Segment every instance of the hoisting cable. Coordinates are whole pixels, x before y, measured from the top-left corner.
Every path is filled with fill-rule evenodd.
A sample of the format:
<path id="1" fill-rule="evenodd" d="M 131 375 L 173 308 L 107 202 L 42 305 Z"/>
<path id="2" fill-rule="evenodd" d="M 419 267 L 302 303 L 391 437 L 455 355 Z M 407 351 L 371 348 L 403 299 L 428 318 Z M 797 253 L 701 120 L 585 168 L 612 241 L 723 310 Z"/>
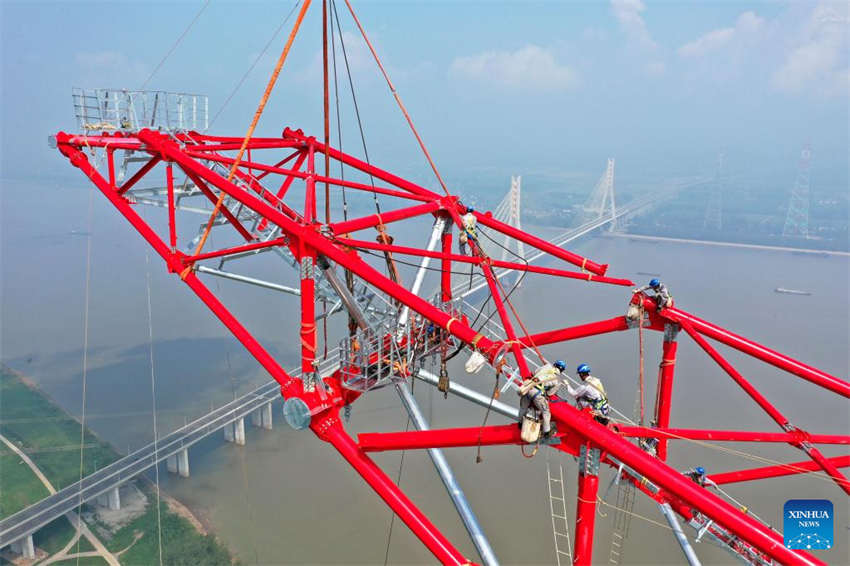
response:
<path id="1" fill-rule="evenodd" d="M 213 125 L 238 91 L 242 86 L 249 75 L 264 56 L 269 48 L 288 21 L 300 3 L 300 0 L 296 0 L 289 12 L 276 29 L 273 34 L 260 52 L 232 90 L 209 123 L 209 129 Z"/>
<path id="2" fill-rule="evenodd" d="M 302 22 L 312 0 L 305 0 L 294 25 L 267 85 L 249 128 L 228 174 L 227 182 L 232 181 L 261 115 L 270 96 Z M 226 193 L 222 189 L 202 235 L 193 254 L 197 256 L 201 251 L 208 237 L 215 220 L 222 206 Z M 181 279 L 185 277 L 193 267 L 189 265 L 181 274 Z"/>
<path id="3" fill-rule="evenodd" d="M 367 164 L 371 166 L 370 160 L 366 143 L 365 136 L 354 86 L 342 30 L 339 19 L 335 1 L 331 0 L 331 4 L 339 35 L 339 39 L 343 55 L 351 95 L 359 130 L 365 160 Z M 377 193 L 373 192 L 373 198 L 376 210 L 380 214 L 381 212 L 379 202 L 377 198 Z M 375 187 L 373 176 L 370 171 L 369 175 L 371 186 Z"/>
<path id="4" fill-rule="evenodd" d="M 410 116 L 401 100 L 398 93 L 390 79 L 364 29 L 356 15 L 349 0 L 344 0 L 354 21 L 359 29 L 364 40 L 372 54 L 375 61 L 386 81 L 390 90 L 409 125 L 416 139 L 439 183 L 447 196 L 450 195 L 446 185 L 437 169 L 435 164 L 422 139 L 415 127 Z"/>
<path id="5" fill-rule="evenodd" d="M 333 72 L 334 96 L 335 108 L 337 127 L 337 145 L 339 150 L 343 151 L 340 105 L 336 55 L 336 28 L 334 24 L 335 19 L 332 17 L 330 21 L 331 45 L 331 52 Z M 352 271 L 346 268 L 345 273 L 346 286 L 350 293 L 354 294 L 354 275 Z M 348 221 L 348 206 L 346 190 L 344 186 L 341 187 L 342 197 L 342 212 L 344 221 Z M 358 325 L 356 320 L 352 314 L 348 312 L 348 324 L 349 336 L 353 337 L 356 333 Z M 338 160 L 340 171 L 340 179 L 344 181 L 345 165 L 341 160 Z M 329 0 L 332 13 L 335 11 L 333 0 Z"/>
<path id="6" fill-rule="evenodd" d="M 343 52 L 350 89 L 360 132 L 365 158 L 368 165 L 371 165 L 366 147 L 365 135 L 355 94 L 352 76 L 342 33 L 335 4 L 331 3 L 337 23 L 337 28 L 339 31 L 340 42 Z M 400 277 L 392 255 L 390 251 L 384 251 L 383 254 L 386 262 L 388 275 L 394 283 L 400 283 Z M 377 241 L 384 245 L 391 245 L 393 240 L 386 232 L 386 228 L 383 222 L 380 221 L 376 227 L 378 234 Z M 380 220 L 381 210 L 377 197 L 377 193 L 373 192 L 373 198 L 377 214 Z M 369 176 L 371 185 L 374 187 L 374 178 L 370 172 Z"/>
<path id="7" fill-rule="evenodd" d="M 79 563 L 80 541 L 82 525 L 82 483 L 84 468 L 85 433 L 86 411 L 87 383 L 89 328 L 91 264 L 92 236 L 94 192 L 93 185 L 89 192 L 88 219 L 88 232 L 86 250 L 85 277 L 84 305 L 83 341 L 82 364 L 82 395 L 80 429 L 79 483 L 77 513 L 77 545 L 76 552 L 78 556 L 77 563 Z"/>
<path id="8" fill-rule="evenodd" d="M 149 352 L 149 357 L 151 384 L 153 435 L 154 437 L 153 443 L 154 457 L 154 461 L 158 463 L 158 437 L 156 391 L 154 353 L 152 321 L 151 283 L 150 276 L 150 258 L 149 251 L 146 250 L 145 256 L 146 272 L 146 289 L 148 324 Z M 163 566 L 162 532 L 161 509 L 161 500 L 159 466 L 154 466 L 155 472 L 155 480 L 157 515 L 158 555 L 160 566 Z"/>
<path id="9" fill-rule="evenodd" d="M 159 62 L 147 78 L 141 85 L 140 90 L 144 90 L 149 82 L 182 41 L 199 18 L 209 5 L 210 0 L 206 0 L 205 2 L 192 20 L 177 39 L 168 51 Z"/>
<path id="10" fill-rule="evenodd" d="M 385 552 L 384 566 L 387 566 L 391 542 L 391 540 L 396 514 L 393 510 L 387 536 L 387 542 Z M 400 487 L 400 483 L 402 474 L 406 450 L 402 450 L 401 452 L 396 481 L 396 486 Z M 411 422 L 410 415 L 408 414 L 405 427 L 405 432 L 408 432 Z"/>
<path id="11" fill-rule="evenodd" d="M 645 421 L 645 377 L 644 362 L 645 356 L 643 326 L 644 308 L 642 304 L 639 307 L 638 335 L 639 339 L 639 388 L 638 392 L 639 412 L 639 425 L 643 428 Z"/>

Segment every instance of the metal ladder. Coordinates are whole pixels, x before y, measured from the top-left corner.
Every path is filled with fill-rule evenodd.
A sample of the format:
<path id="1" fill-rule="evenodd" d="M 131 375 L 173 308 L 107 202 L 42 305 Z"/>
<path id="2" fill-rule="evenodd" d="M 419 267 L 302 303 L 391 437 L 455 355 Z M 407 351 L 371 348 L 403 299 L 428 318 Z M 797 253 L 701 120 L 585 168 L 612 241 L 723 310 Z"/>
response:
<path id="1" fill-rule="evenodd" d="M 555 548 L 557 565 L 561 566 L 561 556 L 566 556 L 568 565 L 572 560 L 572 553 L 565 496 L 562 465 L 558 464 L 557 476 L 553 474 L 551 465 L 547 457 L 546 463 L 550 510 Z M 561 549 L 565 543 L 567 551 Z"/>
<path id="2" fill-rule="evenodd" d="M 609 563 L 617 565 L 621 563 L 625 540 L 628 536 L 630 527 L 635 498 L 635 487 L 633 483 L 629 481 L 624 481 L 622 477 L 618 477 L 617 484 L 616 509 L 613 519 L 613 528 L 611 546 L 609 554 Z"/>

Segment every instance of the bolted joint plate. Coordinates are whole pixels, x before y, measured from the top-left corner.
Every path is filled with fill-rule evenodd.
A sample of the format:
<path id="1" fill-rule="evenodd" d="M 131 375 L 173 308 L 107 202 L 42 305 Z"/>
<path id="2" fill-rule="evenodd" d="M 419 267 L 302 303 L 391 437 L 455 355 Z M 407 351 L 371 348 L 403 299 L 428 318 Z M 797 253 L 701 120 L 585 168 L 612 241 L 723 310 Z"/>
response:
<path id="1" fill-rule="evenodd" d="M 601 454 L 599 449 L 592 448 L 588 450 L 588 445 L 580 445 L 579 464 L 579 470 L 582 475 L 598 475 Z"/>

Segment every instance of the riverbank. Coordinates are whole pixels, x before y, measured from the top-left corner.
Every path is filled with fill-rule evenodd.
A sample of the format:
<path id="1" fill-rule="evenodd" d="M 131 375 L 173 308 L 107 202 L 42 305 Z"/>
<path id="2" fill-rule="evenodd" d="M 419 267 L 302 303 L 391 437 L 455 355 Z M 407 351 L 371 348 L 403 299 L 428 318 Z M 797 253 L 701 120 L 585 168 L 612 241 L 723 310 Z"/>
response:
<path id="1" fill-rule="evenodd" d="M 850 257 L 850 252 L 834 251 L 826 250 L 752 244 L 706 240 L 689 239 L 653 236 L 614 232 L 604 232 L 599 235 L 606 237 L 626 238 L 637 241 L 651 241 L 727 247 L 774 251 L 798 253 L 803 255 L 824 256 Z"/>
<path id="2" fill-rule="evenodd" d="M 87 429 L 81 434 L 81 424 L 59 407 L 24 376 L 5 367 L 0 367 L 0 434 L 9 441 L 0 448 L 0 517 L 6 517 L 45 497 L 54 486 L 60 489 L 78 480 L 80 471 L 80 439 L 84 439 L 83 471 L 87 474 L 120 458 L 117 452 Z M 163 493 L 157 513 L 155 486 L 141 478 L 122 486 L 122 510 L 112 511 L 93 505 L 83 505 L 83 532 L 91 530 L 104 545 L 103 552 L 127 564 L 167 563 L 172 564 L 234 564 L 231 554 L 214 535 L 208 534 L 198 519 L 182 504 Z M 39 558 L 47 563 L 79 557 L 87 564 L 107 564 L 106 560 L 89 552 L 94 550 L 86 539 L 77 544 L 77 527 L 63 517 L 40 529 L 33 537 Z M 0 563 L 8 563 L 8 556 L 0 557 Z"/>

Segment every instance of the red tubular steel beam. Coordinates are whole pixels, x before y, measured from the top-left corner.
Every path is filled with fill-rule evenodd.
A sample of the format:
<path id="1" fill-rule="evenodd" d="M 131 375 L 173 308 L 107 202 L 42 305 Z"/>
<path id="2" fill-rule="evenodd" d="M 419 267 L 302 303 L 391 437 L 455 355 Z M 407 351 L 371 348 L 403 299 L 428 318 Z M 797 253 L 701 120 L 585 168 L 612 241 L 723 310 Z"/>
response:
<path id="1" fill-rule="evenodd" d="M 418 195 L 407 192 L 369 185 L 321 175 L 313 175 L 314 180 L 318 183 L 325 183 L 336 186 L 377 193 L 400 198 L 428 202 L 434 199 L 430 197 Z M 305 179 L 310 175 L 299 171 L 296 166 L 292 169 L 287 169 L 246 160 L 241 160 L 238 167 L 263 171 L 263 175 L 256 177 L 259 179 L 271 173 Z M 232 165 L 235 159 L 219 155 L 206 155 L 200 152 L 187 150 L 185 155 L 198 158 Z"/>
<path id="2" fill-rule="evenodd" d="M 337 420 L 324 434 L 329 442 L 336 448 L 345 459 L 362 477 L 436 557 L 443 564 L 465 565 L 473 563 L 460 553 L 379 467 L 363 452 L 345 432 Z"/>
<path id="3" fill-rule="evenodd" d="M 146 163 L 129 179 L 117 189 L 118 194 L 122 195 L 131 188 L 161 160 L 159 156 L 154 156 Z"/>
<path id="4" fill-rule="evenodd" d="M 755 468 L 711 475 L 709 478 L 719 485 L 764 479 L 799 474 L 821 471 L 821 468 L 818 463 L 810 460 L 805 461 Z M 850 466 L 850 455 L 829 458 L 830 463 L 837 468 Z"/>
<path id="5" fill-rule="evenodd" d="M 167 191 L 168 211 L 169 241 L 172 250 L 176 249 L 177 237 L 176 229 L 175 206 L 174 188 L 173 179 L 173 170 L 172 163 L 168 162 L 166 166 Z"/>
<path id="6" fill-rule="evenodd" d="M 441 205 L 439 202 L 435 201 L 410 207 L 389 211 L 384 213 L 371 215 L 346 221 L 329 224 L 334 233 L 337 236 L 376 226 L 434 212 L 440 209 Z"/>
<path id="7" fill-rule="evenodd" d="M 756 343 L 674 307 L 662 309 L 660 315 L 674 321 L 688 322 L 695 330 L 708 337 L 802 378 L 846 397 L 850 397 L 850 383 Z M 645 298 L 644 304 L 648 308 L 654 308 L 655 302 Z"/>
<path id="8" fill-rule="evenodd" d="M 138 140 L 132 137 L 127 137 L 117 134 L 113 136 L 108 134 L 100 136 L 93 136 L 70 134 L 65 134 L 69 144 L 81 147 L 104 147 L 114 151 L 121 150 L 138 150 L 142 149 L 143 144 Z"/>
<path id="9" fill-rule="evenodd" d="M 246 241 L 251 241 L 255 239 L 251 234 L 233 214 L 226 206 L 222 205 L 220 209 L 221 213 Z M 213 205 L 217 202 L 217 198 L 209 188 L 207 184 L 197 175 L 184 169 L 184 171 L 206 197 Z"/>
<path id="10" fill-rule="evenodd" d="M 281 167 L 293 159 L 293 158 L 302 156 L 304 152 L 297 150 L 291 154 L 283 159 L 274 164 L 272 167 L 277 168 Z M 256 179 L 259 180 L 269 175 L 272 171 L 264 171 L 264 172 L 256 176 Z"/>
<path id="11" fill-rule="evenodd" d="M 790 426 L 789 421 L 750 384 L 699 334 L 688 323 L 683 321 L 681 325 L 692 338 L 754 399 L 780 426 L 786 429 Z M 804 442 L 800 446 L 836 483 L 839 487 L 850 495 L 850 481 L 825 458 L 819 450 Z"/>
<path id="12" fill-rule="evenodd" d="M 816 448 L 805 442 L 802 446 L 803 450 L 821 467 L 840 488 L 850 495 L 850 480 L 842 474 L 838 468 Z"/>
<path id="13" fill-rule="evenodd" d="M 593 541 L 599 478 L 596 474 L 586 473 L 580 469 L 578 476 L 578 488 L 576 508 L 574 554 L 572 563 L 576 566 L 590 566 L 592 562 Z M 588 443 L 586 454 L 591 451 Z"/>
<path id="14" fill-rule="evenodd" d="M 491 216 L 475 212 L 474 214 L 482 225 L 492 228 L 502 233 L 544 252 L 587 270 L 597 275 L 604 275 L 608 268 L 607 264 L 601 265 L 579 255 L 559 247 L 538 237 L 529 234 L 497 220 Z"/>
<path id="15" fill-rule="evenodd" d="M 277 239 L 252 243 L 244 245 L 204 253 L 194 256 L 185 256 L 184 261 L 188 263 L 239 253 L 270 247 L 286 245 L 288 242 L 288 238 L 277 238 Z"/>
<path id="16" fill-rule="evenodd" d="M 677 342 L 678 326 L 669 322 L 665 327 L 662 349 L 662 359 L 659 366 L 655 412 L 655 425 L 666 430 L 669 426 L 672 403 L 672 397 L 677 349 Z M 667 439 L 663 438 L 658 441 L 657 454 L 662 461 L 666 461 L 668 444 Z"/>
<path id="17" fill-rule="evenodd" d="M 288 175 L 285 179 L 278 190 L 276 194 L 278 200 L 282 200 L 296 178 L 294 175 Z M 307 158 L 307 152 L 300 151 L 298 158 L 293 166 L 293 171 L 299 171 L 304 162 Z M 263 218 L 258 226 L 258 231 L 264 231 L 268 224 L 268 219 Z"/>
<path id="18" fill-rule="evenodd" d="M 327 152 L 330 157 L 374 177 L 414 194 L 432 199 L 437 199 L 442 197 L 440 195 L 406 180 L 358 159 L 315 141 L 316 150 L 323 153 Z M 308 139 L 298 130 L 293 130 L 290 128 L 286 128 L 283 133 L 284 139 L 295 139 L 304 142 Z"/>
<path id="19" fill-rule="evenodd" d="M 508 297 L 502 298 L 501 296 L 498 282 L 489 264 L 485 262 L 481 264 L 481 269 L 486 280 L 503 327 L 509 344 L 517 365 L 521 380 L 532 376 L 521 347 L 519 343 L 510 317 L 505 308 L 505 303 Z M 469 245 L 474 252 L 477 248 L 477 244 L 470 237 Z"/>
<path id="20" fill-rule="evenodd" d="M 394 450 L 463 447 L 483 445 L 525 444 L 521 438 L 519 429 L 516 424 L 479 427 L 458 428 L 382 433 L 364 433 L 357 435 L 358 444 L 364 452 L 374 452 Z"/>
<path id="21" fill-rule="evenodd" d="M 806 553 L 785 548 L 781 537 L 753 518 L 747 515 L 690 480 L 677 471 L 658 460 L 597 422 L 591 417 L 564 403 L 550 405 L 553 417 L 562 431 L 568 429 L 604 447 L 607 452 L 666 491 L 674 494 L 686 504 L 695 508 L 720 525 L 780 563 L 787 564 L 823 564 L 823 562 Z"/>
<path id="22" fill-rule="evenodd" d="M 796 444 L 800 442 L 803 437 L 799 434 L 791 432 L 732 431 L 722 430 L 654 428 L 618 425 L 619 432 L 624 436 L 631 437 L 669 439 L 721 441 L 740 442 L 772 442 Z M 850 445 L 850 436 L 843 435 L 808 434 L 804 438 L 811 443 L 821 444 Z"/>
<path id="23" fill-rule="evenodd" d="M 538 346 L 588 337 L 606 333 L 628 330 L 629 328 L 628 322 L 624 316 L 618 316 L 613 318 L 605 320 L 545 332 L 523 337 L 518 339 L 523 347 L 531 347 L 532 343 Z"/>
<path id="24" fill-rule="evenodd" d="M 179 273 L 183 268 L 182 264 L 176 254 L 172 253 L 164 242 L 133 209 L 126 200 L 116 193 L 91 164 L 85 154 L 65 142 L 69 136 L 60 132 L 57 136 L 60 151 L 64 155 L 90 179 L 107 198 L 164 260 L 171 271 Z M 289 386 L 293 380 L 274 359 L 208 289 L 193 272 L 188 272 L 184 281 L 233 334 L 275 380 L 283 386 Z"/>
<path id="25" fill-rule="evenodd" d="M 374 489 L 436 557 L 443 563 L 460 565 L 471 564 L 430 522 L 375 464 L 356 445 L 344 432 L 338 422 L 323 433 L 326 438 Z M 294 381 L 191 271 L 183 279 L 190 287 L 269 373 L 285 388 Z M 179 270 L 180 265 L 176 255 L 171 253 L 165 244 L 147 224 L 136 214 L 125 200 L 115 194 L 109 185 L 91 165 L 81 151 L 67 145 L 60 145 L 60 151 L 69 158 L 72 164 L 82 170 L 96 185 L 119 211 L 175 271 Z"/>
<path id="26" fill-rule="evenodd" d="M 785 428 L 790 425 L 788 419 L 777 409 L 751 384 L 696 331 L 691 326 L 687 321 L 681 321 L 682 327 L 688 334 L 717 364 L 721 366 L 724 370 L 780 427 Z"/>
<path id="27" fill-rule="evenodd" d="M 582 280 L 626 286 L 635 285 L 632 281 L 625 279 L 611 278 L 603 276 L 594 276 L 588 273 L 574 272 L 499 260 L 489 258 L 485 260 L 481 258 L 449 253 L 448 260 L 478 265 L 486 263 L 496 268 L 501 268 Z M 359 240 L 347 239 L 346 244 L 352 247 L 385 251 L 421 257 L 444 258 L 443 252 L 430 251 L 417 248 Z"/>
<path id="28" fill-rule="evenodd" d="M 293 168 L 281 185 L 276 195 L 278 199 L 283 199 L 289 188 L 296 178 L 305 178 L 306 174 L 302 177 L 295 174 L 297 173 L 301 174 L 300 169 L 307 158 L 307 152 L 300 152 L 299 157 L 293 165 Z"/>
<path id="29" fill-rule="evenodd" d="M 452 297 L 452 288 L 451 275 L 452 265 L 450 257 L 452 250 L 452 232 L 447 228 L 451 225 L 447 221 L 446 228 L 442 235 L 441 240 L 443 257 L 441 264 L 442 271 L 441 275 L 442 301 L 447 302 L 451 301 Z"/>
<path id="30" fill-rule="evenodd" d="M 252 137 L 249 141 L 248 145 L 246 149 L 260 150 L 265 149 L 276 149 L 297 148 L 299 144 L 278 139 L 264 140 Z M 230 151 L 239 150 L 244 140 L 240 138 L 237 142 L 214 143 L 206 144 L 194 144 L 190 146 L 192 151 L 208 152 Z M 195 140 L 199 142 L 204 140 Z"/>
<path id="31" fill-rule="evenodd" d="M 142 130 L 139 135 L 144 137 L 148 143 L 177 162 L 186 170 L 191 170 L 209 181 L 241 203 L 278 225 L 287 234 L 313 248 L 318 252 L 344 268 L 352 271 L 367 282 L 394 299 L 403 303 L 435 324 L 446 330 L 463 342 L 470 343 L 477 339 L 477 348 L 483 352 L 491 351 L 494 345 L 493 341 L 481 336 L 472 328 L 393 282 L 360 258 L 348 253 L 311 228 L 300 225 L 278 210 L 256 196 L 241 189 L 197 162 L 185 156 L 174 143 L 147 130 Z"/>
<path id="32" fill-rule="evenodd" d="M 106 148 L 105 152 L 107 156 L 108 172 L 108 181 L 110 185 L 114 187 L 116 183 L 115 167 L 114 156 L 114 149 L 110 148 Z"/>

